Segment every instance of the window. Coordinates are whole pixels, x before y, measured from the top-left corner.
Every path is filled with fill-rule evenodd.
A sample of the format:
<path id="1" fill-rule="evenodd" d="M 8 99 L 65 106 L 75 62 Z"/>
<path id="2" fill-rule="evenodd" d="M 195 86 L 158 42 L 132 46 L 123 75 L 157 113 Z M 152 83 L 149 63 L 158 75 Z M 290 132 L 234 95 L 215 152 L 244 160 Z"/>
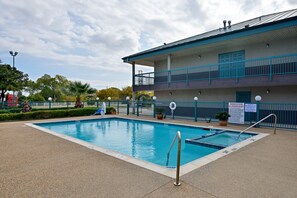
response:
<path id="1" fill-rule="evenodd" d="M 234 77 L 235 78 L 244 76 L 245 68 L 245 62 L 244 64 L 245 56 L 245 51 L 243 50 L 241 51 L 229 52 L 227 53 L 219 54 L 219 76 L 222 78 L 230 78 Z"/>

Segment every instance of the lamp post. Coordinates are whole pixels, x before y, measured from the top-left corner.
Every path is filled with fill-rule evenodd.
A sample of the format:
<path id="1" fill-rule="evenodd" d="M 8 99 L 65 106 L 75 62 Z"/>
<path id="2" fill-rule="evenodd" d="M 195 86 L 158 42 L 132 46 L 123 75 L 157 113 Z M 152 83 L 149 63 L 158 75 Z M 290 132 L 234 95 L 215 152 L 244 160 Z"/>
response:
<path id="1" fill-rule="evenodd" d="M 258 95 L 255 97 L 256 103 L 256 109 L 257 107 L 256 112 L 256 122 L 260 121 L 259 120 L 260 115 L 259 114 L 259 104 L 262 98 L 260 98 L 262 97 Z M 259 124 L 257 124 L 256 127 L 259 128 Z"/>
<path id="2" fill-rule="evenodd" d="M 97 110 L 99 107 L 99 97 L 96 97 Z"/>
<path id="3" fill-rule="evenodd" d="M 13 67 L 15 67 L 15 56 L 17 56 L 18 52 L 9 51 L 10 54 L 13 58 Z"/>
<path id="4" fill-rule="evenodd" d="M 127 107 L 127 115 L 129 115 L 129 103 L 130 97 L 128 96 L 126 97 Z"/>
<path id="5" fill-rule="evenodd" d="M 156 109 L 156 101 L 157 97 L 155 96 L 152 97 L 153 101 L 153 116 L 155 119 Z"/>
<path id="6" fill-rule="evenodd" d="M 49 104 L 49 109 L 51 109 L 51 105 L 52 99 L 51 97 L 48 98 Z"/>
<path id="7" fill-rule="evenodd" d="M 198 101 L 198 97 L 194 97 L 194 110 L 195 122 L 197 122 L 197 109 Z"/>
<path id="8" fill-rule="evenodd" d="M 110 107 L 111 96 L 110 98 L 110 96 L 106 99 L 108 99 L 108 106 Z"/>

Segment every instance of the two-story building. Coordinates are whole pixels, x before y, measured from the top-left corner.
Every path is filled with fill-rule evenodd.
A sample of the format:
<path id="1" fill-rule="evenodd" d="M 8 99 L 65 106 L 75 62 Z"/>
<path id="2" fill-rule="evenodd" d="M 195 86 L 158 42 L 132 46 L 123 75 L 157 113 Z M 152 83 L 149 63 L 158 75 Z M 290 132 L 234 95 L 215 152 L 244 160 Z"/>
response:
<path id="1" fill-rule="evenodd" d="M 159 100 L 178 100 L 191 101 L 195 96 L 199 96 L 199 101 L 223 101 L 254 102 L 255 95 L 262 95 L 262 102 L 273 102 L 284 103 L 297 102 L 297 9 L 261 16 L 235 24 L 230 21 L 223 21 L 222 27 L 205 33 L 167 44 L 134 54 L 122 58 L 124 62 L 132 64 L 133 91 L 150 90 L 154 90 L 155 94 Z M 135 74 L 135 65 L 139 65 L 153 67 L 154 71 L 149 73 Z"/>

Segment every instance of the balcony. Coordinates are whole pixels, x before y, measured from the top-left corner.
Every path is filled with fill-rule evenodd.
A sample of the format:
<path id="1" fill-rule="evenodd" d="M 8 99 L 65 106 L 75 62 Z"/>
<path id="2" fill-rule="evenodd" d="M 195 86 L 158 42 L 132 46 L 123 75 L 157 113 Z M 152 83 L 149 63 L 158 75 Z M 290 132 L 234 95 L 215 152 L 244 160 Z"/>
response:
<path id="1" fill-rule="evenodd" d="M 288 55 L 270 57 L 265 57 L 254 59 L 249 59 L 241 61 L 223 63 L 189 67 L 185 67 L 169 70 L 139 74 L 134 75 L 135 77 L 134 91 L 147 90 L 156 90 L 179 89 L 213 88 L 247 87 L 258 86 L 267 86 L 290 85 L 297 85 L 297 54 L 290 54 Z"/>

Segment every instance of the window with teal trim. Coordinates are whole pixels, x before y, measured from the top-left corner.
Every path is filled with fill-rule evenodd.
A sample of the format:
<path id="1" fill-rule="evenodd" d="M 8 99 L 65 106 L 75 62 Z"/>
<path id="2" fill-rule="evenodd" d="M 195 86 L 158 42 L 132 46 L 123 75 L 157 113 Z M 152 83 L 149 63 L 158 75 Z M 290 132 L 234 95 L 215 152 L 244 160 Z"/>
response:
<path id="1" fill-rule="evenodd" d="M 219 76 L 222 78 L 233 78 L 243 77 L 245 74 L 245 62 L 244 64 L 245 56 L 245 51 L 243 50 L 239 51 L 231 52 L 220 54 L 219 55 Z"/>

